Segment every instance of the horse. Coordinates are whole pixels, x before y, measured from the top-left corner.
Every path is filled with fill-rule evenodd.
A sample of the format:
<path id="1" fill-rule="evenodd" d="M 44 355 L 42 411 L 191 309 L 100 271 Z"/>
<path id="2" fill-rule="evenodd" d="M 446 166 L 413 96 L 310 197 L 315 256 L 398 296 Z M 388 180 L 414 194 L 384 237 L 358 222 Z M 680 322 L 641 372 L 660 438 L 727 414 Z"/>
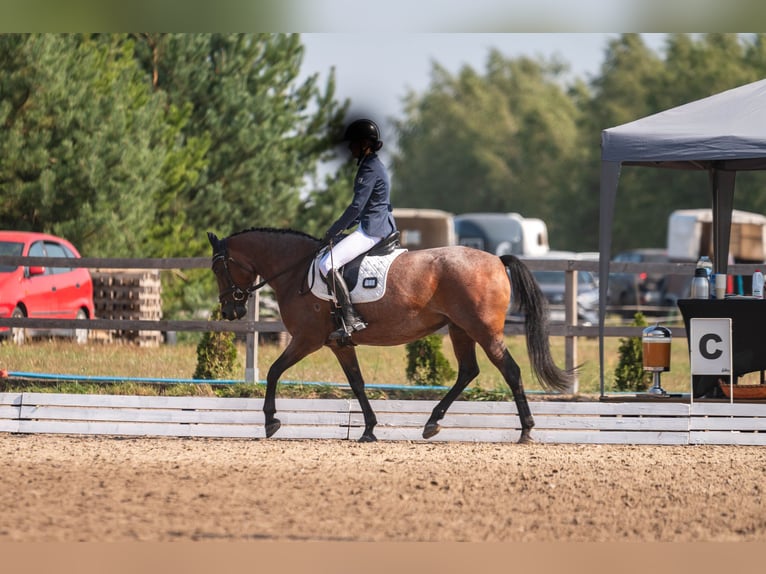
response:
<path id="1" fill-rule="evenodd" d="M 547 302 L 528 267 L 514 255 L 498 256 L 466 246 L 450 246 L 404 252 L 391 262 L 384 295 L 378 301 L 354 304 L 369 326 L 352 334 L 352 345 L 327 338 L 336 327 L 331 313 L 334 303 L 314 296 L 306 287 L 309 266 L 325 243 L 305 233 L 289 229 L 254 228 L 219 239 L 212 231 L 207 234 L 213 250 L 212 266 L 217 282 L 222 317 L 227 321 L 244 317 L 249 294 L 267 284 L 274 290 L 284 326 L 293 338 L 268 370 L 263 408 L 266 437 L 272 437 L 282 425 L 276 415 L 275 401 L 277 384 L 284 371 L 315 351 L 327 346 L 334 353 L 363 412 L 365 428 L 358 442 L 377 441 L 374 431 L 377 420 L 365 393 L 365 386 L 354 345 L 393 346 L 409 343 L 446 327 L 458 362 L 457 380 L 434 408 L 421 433 L 425 440 L 440 432 L 440 422 L 453 402 L 479 373 L 476 350 L 479 345 L 510 387 L 522 428 L 518 443 L 534 442 L 531 433 L 534 423 L 523 386 L 520 368 L 509 352 L 504 339 L 505 316 L 511 302 L 524 313 L 527 349 L 534 375 L 545 390 L 566 393 L 573 385 L 573 371 L 559 369 L 550 355 Z"/>

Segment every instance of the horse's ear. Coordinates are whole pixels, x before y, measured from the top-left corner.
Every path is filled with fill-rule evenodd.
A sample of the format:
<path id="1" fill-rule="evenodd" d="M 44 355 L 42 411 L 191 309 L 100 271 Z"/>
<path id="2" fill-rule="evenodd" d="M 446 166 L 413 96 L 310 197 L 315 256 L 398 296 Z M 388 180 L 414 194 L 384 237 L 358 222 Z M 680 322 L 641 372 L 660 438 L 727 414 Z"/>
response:
<path id="1" fill-rule="evenodd" d="M 207 235 L 210 243 L 213 248 L 217 247 L 219 240 L 217 236 L 215 234 L 211 232 L 207 232 Z"/>

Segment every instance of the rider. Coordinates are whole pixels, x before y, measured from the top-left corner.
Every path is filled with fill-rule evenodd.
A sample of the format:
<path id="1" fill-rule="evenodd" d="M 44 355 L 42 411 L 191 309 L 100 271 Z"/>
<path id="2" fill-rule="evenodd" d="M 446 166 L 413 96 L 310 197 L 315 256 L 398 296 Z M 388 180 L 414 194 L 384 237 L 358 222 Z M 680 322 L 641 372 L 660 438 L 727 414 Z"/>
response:
<path id="1" fill-rule="evenodd" d="M 376 153 L 382 146 L 379 129 L 375 122 L 369 119 L 357 119 L 347 127 L 343 140 L 349 142 L 348 146 L 352 156 L 357 159 L 358 170 L 354 182 L 352 201 L 337 221 L 330 226 L 323 239 L 331 242 L 341 233 L 357 224 L 357 229 L 333 245 L 331 250 L 319 262 L 320 273 L 342 309 L 344 326 L 330 334 L 330 339 L 342 339 L 368 326 L 353 307 L 347 285 L 338 269 L 361 254 L 367 251 L 396 230 L 390 202 L 390 183 L 386 169 Z"/>

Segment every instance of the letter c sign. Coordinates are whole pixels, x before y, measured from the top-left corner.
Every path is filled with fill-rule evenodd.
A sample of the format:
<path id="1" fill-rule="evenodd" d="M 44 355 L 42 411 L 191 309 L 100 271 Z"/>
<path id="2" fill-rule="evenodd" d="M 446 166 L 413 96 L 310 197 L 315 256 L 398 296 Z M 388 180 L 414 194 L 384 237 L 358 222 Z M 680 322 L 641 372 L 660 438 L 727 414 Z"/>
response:
<path id="1" fill-rule="evenodd" d="M 718 359 L 722 355 L 723 351 L 720 347 L 720 343 L 722 342 L 722 338 L 716 333 L 706 333 L 701 336 L 699 352 L 706 359 L 713 360 Z"/>
<path id="2" fill-rule="evenodd" d="M 696 375 L 729 375 L 732 371 L 731 358 L 732 354 L 731 345 L 731 318 L 723 318 L 710 319 L 702 318 L 691 318 L 690 323 L 690 346 L 691 374 Z"/>

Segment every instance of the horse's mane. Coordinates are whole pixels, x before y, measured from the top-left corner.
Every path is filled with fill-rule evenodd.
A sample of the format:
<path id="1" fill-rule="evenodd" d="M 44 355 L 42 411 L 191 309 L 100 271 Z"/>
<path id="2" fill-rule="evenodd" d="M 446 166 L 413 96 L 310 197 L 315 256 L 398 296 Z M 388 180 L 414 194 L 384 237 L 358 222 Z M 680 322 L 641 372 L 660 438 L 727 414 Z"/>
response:
<path id="1" fill-rule="evenodd" d="M 314 241 L 318 241 L 320 240 L 304 232 L 286 228 L 278 228 L 262 227 L 258 228 L 254 227 L 249 229 L 239 231 L 230 235 L 230 237 L 246 233 L 253 232 L 275 233 L 280 234 L 289 234 L 310 239 Z"/>

